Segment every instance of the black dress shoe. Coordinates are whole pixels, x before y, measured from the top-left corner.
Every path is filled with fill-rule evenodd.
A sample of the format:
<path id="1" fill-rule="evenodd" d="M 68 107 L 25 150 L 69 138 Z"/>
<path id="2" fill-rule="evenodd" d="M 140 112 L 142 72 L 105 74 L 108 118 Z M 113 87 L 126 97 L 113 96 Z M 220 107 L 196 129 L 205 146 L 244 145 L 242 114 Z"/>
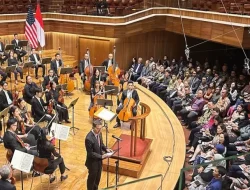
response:
<path id="1" fill-rule="evenodd" d="M 62 124 L 62 121 L 59 121 L 58 124 Z"/>
<path id="2" fill-rule="evenodd" d="M 64 121 L 67 123 L 71 123 L 71 121 L 67 120 Z"/>
<path id="3" fill-rule="evenodd" d="M 113 128 L 117 128 L 121 126 L 118 122 Z"/>
<path id="4" fill-rule="evenodd" d="M 50 183 L 53 183 L 55 180 L 56 179 L 55 176 L 51 178 L 50 179 Z"/>
<path id="5" fill-rule="evenodd" d="M 67 179 L 68 177 L 68 175 L 64 175 L 66 176 L 61 176 L 61 181 L 63 181 Z"/>

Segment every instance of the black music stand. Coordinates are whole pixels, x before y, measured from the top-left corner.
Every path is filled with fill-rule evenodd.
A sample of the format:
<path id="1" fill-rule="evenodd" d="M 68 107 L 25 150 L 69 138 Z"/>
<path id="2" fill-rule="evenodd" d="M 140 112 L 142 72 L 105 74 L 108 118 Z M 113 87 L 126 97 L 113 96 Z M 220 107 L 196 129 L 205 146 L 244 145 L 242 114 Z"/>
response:
<path id="1" fill-rule="evenodd" d="M 111 106 L 113 106 L 113 102 L 112 100 L 104 99 L 97 99 L 97 105 L 100 105 L 104 107 L 105 109 L 106 107 L 107 106 L 113 107 Z M 106 130 L 106 139 L 105 146 L 108 147 L 108 133 L 109 133 L 108 129 L 108 125 L 106 121 L 104 120 L 103 119 L 104 123 L 104 126 Z M 109 159 L 108 157 L 107 170 L 107 186 L 108 188 L 109 180 Z M 114 119 L 116 115 L 109 121 L 110 122 Z"/>
<path id="2" fill-rule="evenodd" d="M 28 68 L 28 76 L 29 74 L 29 68 L 32 68 L 34 64 L 34 63 L 35 62 L 32 61 L 24 63 L 23 69 L 26 68 Z"/>
<path id="3" fill-rule="evenodd" d="M 94 72 L 97 68 L 101 73 L 105 73 L 106 69 L 106 66 L 93 66 L 93 70 Z"/>
<path id="4" fill-rule="evenodd" d="M 105 94 L 111 95 L 111 100 L 113 100 L 113 95 L 117 96 L 117 95 L 119 91 L 119 90 L 118 86 L 110 85 L 106 85 L 105 87 L 105 91 L 109 91 Z M 111 108 L 112 110 L 112 107 Z"/>
<path id="5" fill-rule="evenodd" d="M 14 50 L 15 45 L 11 44 L 6 44 L 5 48 L 5 52 L 6 51 Z"/>
<path id="6" fill-rule="evenodd" d="M 74 107 L 77 102 L 79 98 L 80 97 L 77 98 L 71 102 L 67 109 L 73 108 L 72 109 L 72 128 L 71 126 L 70 130 L 73 129 L 73 133 L 75 136 L 75 130 L 74 132 L 75 129 L 78 130 L 80 129 L 74 126 Z"/>
<path id="7" fill-rule="evenodd" d="M 60 75 L 63 74 L 67 74 L 65 75 L 72 73 L 73 69 L 74 68 L 61 68 Z M 66 93 L 66 97 L 69 97 L 70 99 L 69 94 L 69 93 L 67 89 L 67 85 L 65 89 L 64 89 Z M 66 76 L 66 86 L 68 82 L 68 77 L 70 76 Z"/>
<path id="8" fill-rule="evenodd" d="M 11 90 L 12 92 L 12 85 L 11 76 L 11 72 L 14 72 L 16 68 L 16 66 L 14 65 L 12 66 L 10 66 L 6 67 L 5 72 L 5 73 L 9 74 L 10 78 L 10 82 Z"/>
<path id="9" fill-rule="evenodd" d="M 5 132 L 5 121 L 4 118 L 7 117 L 9 112 L 10 106 L 4 109 L 4 110 L 0 112 L 0 116 L 2 119 L 3 124 L 2 122 L 3 125 L 3 129 L 4 129 L 3 131 Z"/>
<path id="10" fill-rule="evenodd" d="M 28 41 L 26 40 L 21 40 L 18 42 L 18 46 L 21 47 L 26 47 L 28 45 Z M 24 61 L 24 55 L 23 57 L 23 63 Z"/>
<path id="11" fill-rule="evenodd" d="M 51 59 L 53 58 L 47 57 L 43 58 L 42 59 L 42 64 L 45 65 L 45 68 L 47 74 L 47 64 L 51 63 Z"/>

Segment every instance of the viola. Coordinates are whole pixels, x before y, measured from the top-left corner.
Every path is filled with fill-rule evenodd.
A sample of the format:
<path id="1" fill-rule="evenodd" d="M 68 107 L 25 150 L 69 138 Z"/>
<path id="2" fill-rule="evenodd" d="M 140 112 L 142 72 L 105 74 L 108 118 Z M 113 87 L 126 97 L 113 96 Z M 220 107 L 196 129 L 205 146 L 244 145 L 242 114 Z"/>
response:
<path id="1" fill-rule="evenodd" d="M 124 101 L 124 105 L 123 109 L 119 112 L 118 117 L 121 121 L 128 121 L 132 116 L 133 118 L 133 115 L 132 110 L 135 105 L 135 100 L 132 98 L 126 98 Z"/>
<path id="2" fill-rule="evenodd" d="M 22 134 L 25 134 L 25 128 L 24 121 L 20 121 L 20 126 Z"/>

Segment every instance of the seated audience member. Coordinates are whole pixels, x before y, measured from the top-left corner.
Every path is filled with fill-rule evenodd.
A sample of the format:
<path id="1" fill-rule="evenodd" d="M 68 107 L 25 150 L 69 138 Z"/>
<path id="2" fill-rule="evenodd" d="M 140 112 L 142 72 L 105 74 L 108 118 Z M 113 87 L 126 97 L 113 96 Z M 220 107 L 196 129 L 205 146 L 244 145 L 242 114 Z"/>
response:
<path id="1" fill-rule="evenodd" d="M 206 77 L 207 81 L 207 84 L 210 84 L 211 83 L 213 78 L 211 69 L 207 69 L 205 74 L 204 77 Z"/>
<path id="2" fill-rule="evenodd" d="M 237 83 L 233 82 L 230 84 L 229 93 L 229 98 L 231 105 L 234 105 L 235 104 L 238 97 L 238 93 L 237 89 L 236 84 Z"/>
<path id="3" fill-rule="evenodd" d="M 214 93 L 215 89 L 215 83 L 213 82 L 211 82 L 208 86 L 207 90 L 204 92 L 204 99 L 206 102 L 210 101 Z"/>
<path id="4" fill-rule="evenodd" d="M 141 78 L 142 83 L 142 87 L 143 86 L 148 88 L 148 86 L 152 81 L 156 80 L 157 76 L 158 76 L 159 72 L 156 68 L 156 65 L 154 64 L 151 69 L 147 76 L 145 76 Z"/>
<path id="5" fill-rule="evenodd" d="M 189 84 L 190 84 L 192 76 L 191 78 L 190 74 L 188 70 L 186 71 L 185 72 L 183 82 L 187 81 L 188 83 Z"/>
<path id="6" fill-rule="evenodd" d="M 181 110 L 180 113 L 181 116 L 183 121 L 183 125 L 187 125 L 187 123 L 190 123 L 195 120 L 202 110 L 202 109 L 204 105 L 203 93 L 201 90 L 197 92 L 196 97 L 194 100 L 194 101 L 191 105 L 191 106 L 186 107 Z"/>
<path id="7" fill-rule="evenodd" d="M 169 80 L 169 84 L 167 88 L 167 89 L 160 92 L 160 97 L 164 100 L 166 100 L 166 97 L 170 95 L 172 91 L 173 92 L 174 92 L 176 88 L 177 84 L 177 79 L 176 75 L 173 74 L 170 81 Z"/>
<path id="8" fill-rule="evenodd" d="M 16 188 L 12 183 L 11 185 L 11 181 L 10 179 L 12 176 L 12 168 L 11 170 L 10 166 L 6 165 L 3 165 L 0 169 L 0 177 L 1 175 L 0 184 L 0 189 L 3 190 L 16 190 Z"/>
<path id="9" fill-rule="evenodd" d="M 202 80 L 202 78 L 203 78 L 205 73 L 203 71 L 201 68 L 201 66 L 197 66 L 196 69 L 196 74 L 199 79 Z"/>
<path id="10" fill-rule="evenodd" d="M 233 70 L 232 69 L 230 76 L 229 76 L 227 81 L 226 82 L 226 83 L 229 87 L 232 82 L 233 82 L 237 83 L 237 79 L 236 72 Z"/>
<path id="11" fill-rule="evenodd" d="M 198 87 L 196 92 L 195 93 L 199 90 L 202 90 L 205 95 L 206 89 L 207 91 L 208 86 L 206 82 L 206 77 L 202 77 L 201 81 Z"/>
<path id="12" fill-rule="evenodd" d="M 221 91 L 221 95 L 216 104 L 215 103 L 215 107 L 219 108 L 220 109 L 220 113 L 224 115 L 226 114 L 226 112 L 230 105 L 230 101 L 228 97 L 227 98 L 228 92 L 226 89 L 222 89 Z"/>
<path id="13" fill-rule="evenodd" d="M 102 0 L 98 0 L 96 4 L 97 11 L 97 15 L 101 15 L 102 16 L 110 14 L 109 13 L 108 5 L 106 1 Z"/>
<path id="14" fill-rule="evenodd" d="M 131 75 L 131 80 L 135 81 L 140 77 L 143 67 L 144 66 L 142 62 L 142 58 L 140 56 L 138 59 L 138 62 L 134 65 L 133 70 L 132 77 Z"/>
<path id="15" fill-rule="evenodd" d="M 238 91 L 242 91 L 246 84 L 246 82 L 245 75 L 241 74 L 239 76 L 239 80 L 236 82 L 237 86 L 236 84 Z"/>
<path id="16" fill-rule="evenodd" d="M 152 80 L 150 84 L 149 82 L 149 89 L 154 92 L 155 91 L 155 87 L 156 88 L 163 82 L 165 74 L 165 70 L 163 66 L 160 66 L 159 72 L 157 76 L 154 80 L 153 82 Z"/>
<path id="17" fill-rule="evenodd" d="M 150 72 L 149 61 L 150 60 L 146 60 L 145 63 L 145 65 L 144 65 L 141 73 L 139 79 L 138 77 L 137 81 L 140 85 L 142 82 L 142 78 L 146 76 L 148 76 L 149 72 Z"/>
<path id="18" fill-rule="evenodd" d="M 215 105 L 217 103 L 221 95 L 221 88 L 220 87 L 216 87 L 214 92 L 211 98 L 211 100 Z"/>
<path id="19" fill-rule="evenodd" d="M 5 133 L 3 138 L 4 146 L 7 149 L 9 149 L 14 153 L 15 150 L 17 150 L 30 154 L 37 156 L 38 155 L 37 150 L 33 150 L 31 149 L 29 144 L 23 142 L 23 140 L 15 133 L 17 129 L 17 120 L 14 118 L 10 118 L 7 122 L 7 130 Z"/>
<path id="20" fill-rule="evenodd" d="M 163 78 L 162 84 L 161 82 L 158 87 L 155 88 L 154 92 L 159 96 L 162 91 L 166 90 L 168 86 L 171 79 L 170 73 L 167 69 L 165 72 L 164 80 Z"/>

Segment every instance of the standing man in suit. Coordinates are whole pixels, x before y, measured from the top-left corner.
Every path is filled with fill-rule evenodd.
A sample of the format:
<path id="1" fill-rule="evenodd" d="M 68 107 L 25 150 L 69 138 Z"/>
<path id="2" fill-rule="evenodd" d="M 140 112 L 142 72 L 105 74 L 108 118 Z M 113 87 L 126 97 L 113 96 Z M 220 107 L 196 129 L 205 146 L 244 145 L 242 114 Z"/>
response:
<path id="1" fill-rule="evenodd" d="M 52 120 L 54 115 L 52 114 L 48 114 L 46 111 L 45 106 L 48 106 L 49 102 L 45 103 L 41 97 L 42 97 L 42 90 L 40 88 L 36 88 L 38 89 L 35 89 L 35 95 L 31 102 L 31 112 L 35 122 L 40 121 L 38 120 L 42 119 L 41 122 L 43 121 L 51 122 L 49 123 L 51 124 L 48 127 L 49 132 L 52 124 L 51 120 Z"/>
<path id="2" fill-rule="evenodd" d="M 33 67 L 35 68 L 35 78 L 38 79 L 38 68 L 41 67 L 42 69 L 42 73 L 43 71 L 42 77 L 44 77 L 45 73 L 45 66 L 40 62 L 40 58 L 39 53 L 38 55 L 35 51 L 35 48 L 32 48 L 31 55 L 29 57 L 31 62 L 32 61 L 34 65 Z"/>
<path id="3" fill-rule="evenodd" d="M 58 53 L 55 54 L 55 60 L 54 58 L 51 62 L 51 69 L 55 71 L 54 72 L 58 77 L 58 68 L 62 67 L 63 63 L 62 65 L 62 60 L 60 58 L 60 54 Z"/>
<path id="4" fill-rule="evenodd" d="M 32 82 L 32 77 L 28 75 L 27 77 L 26 75 L 26 83 L 24 87 L 23 95 L 23 99 L 29 104 L 31 104 L 31 102 L 35 94 L 35 89 L 36 89 L 39 87 L 35 84 L 37 83 Z"/>
<path id="5" fill-rule="evenodd" d="M 47 86 L 48 86 L 50 82 L 54 82 L 58 85 L 59 84 L 58 81 L 58 77 L 55 75 L 54 70 L 50 69 L 48 73 L 48 76 L 45 76 L 44 79 L 42 86 L 44 91 L 45 90 Z"/>
<path id="6" fill-rule="evenodd" d="M 113 64 L 113 54 L 110 53 L 108 56 L 108 59 L 104 60 L 104 63 L 103 61 L 102 66 L 105 66 L 105 71 L 107 71 L 109 66 L 112 66 Z"/>
<path id="7" fill-rule="evenodd" d="M 1 42 L 1 37 L 0 40 L 0 58 L 1 66 L 4 62 L 5 61 L 8 59 L 8 54 L 9 53 L 5 52 L 5 47 L 2 41 Z"/>
<path id="8" fill-rule="evenodd" d="M 133 116 L 136 116 L 137 112 L 137 107 L 139 103 L 139 98 L 138 94 L 136 90 L 134 90 L 134 85 L 133 81 L 128 81 L 128 89 L 123 91 L 122 93 L 122 97 L 121 98 L 120 103 L 116 110 L 116 113 L 119 114 L 119 112 L 123 109 L 124 105 L 124 100 L 127 98 L 133 98 L 135 102 L 135 104 L 132 110 Z M 116 128 L 121 126 L 120 120 L 117 115 L 116 122 L 117 120 L 117 122 L 115 126 L 113 127 Z"/>
<path id="9" fill-rule="evenodd" d="M 9 190 L 16 190 L 16 187 L 12 184 L 11 184 L 9 180 L 10 180 L 10 178 L 12 175 L 12 171 L 10 167 L 11 166 L 5 165 L 3 165 L 0 169 L 0 177 L 1 175 L 0 183 L 0 189 Z"/>
<path id="10" fill-rule="evenodd" d="M 85 73 L 84 72 L 86 68 L 87 67 L 88 67 L 90 63 L 89 60 L 89 56 L 87 53 L 84 55 L 84 59 L 80 61 L 80 67 L 79 65 L 80 69 L 79 73 L 83 82 L 84 83 L 86 79 Z"/>
<path id="11" fill-rule="evenodd" d="M 132 65 L 133 71 L 131 78 L 134 82 L 135 81 L 140 77 L 143 67 L 142 58 L 140 58 L 142 57 L 138 58 L 138 63 L 134 63 L 136 64 L 133 66 Z"/>
<path id="12" fill-rule="evenodd" d="M 190 87 L 192 91 L 193 94 L 195 94 L 199 86 L 201 81 L 197 75 L 196 71 L 194 70 L 192 73 L 192 77 L 190 81 Z"/>
<path id="13" fill-rule="evenodd" d="M 87 182 L 87 190 L 98 190 L 98 186 L 100 181 L 102 168 L 102 160 L 106 158 L 111 157 L 106 153 L 110 152 L 109 153 L 113 152 L 112 150 L 107 148 L 103 143 L 102 134 L 101 135 L 102 127 L 102 122 L 99 120 L 94 120 L 92 130 L 88 133 L 85 139 L 85 145 L 87 153 L 87 157 L 86 160 L 85 165 L 88 169 L 89 172 Z M 105 154 L 102 153 L 104 150 Z"/>
<path id="14" fill-rule="evenodd" d="M 14 46 L 14 51 L 17 55 L 18 60 L 21 62 L 22 62 L 22 59 L 21 58 L 25 56 L 27 53 L 26 51 L 22 49 L 23 48 L 19 46 L 20 39 L 19 41 L 18 36 L 18 35 L 16 32 L 14 35 L 14 38 L 11 42 L 11 44 L 15 45 Z"/>

